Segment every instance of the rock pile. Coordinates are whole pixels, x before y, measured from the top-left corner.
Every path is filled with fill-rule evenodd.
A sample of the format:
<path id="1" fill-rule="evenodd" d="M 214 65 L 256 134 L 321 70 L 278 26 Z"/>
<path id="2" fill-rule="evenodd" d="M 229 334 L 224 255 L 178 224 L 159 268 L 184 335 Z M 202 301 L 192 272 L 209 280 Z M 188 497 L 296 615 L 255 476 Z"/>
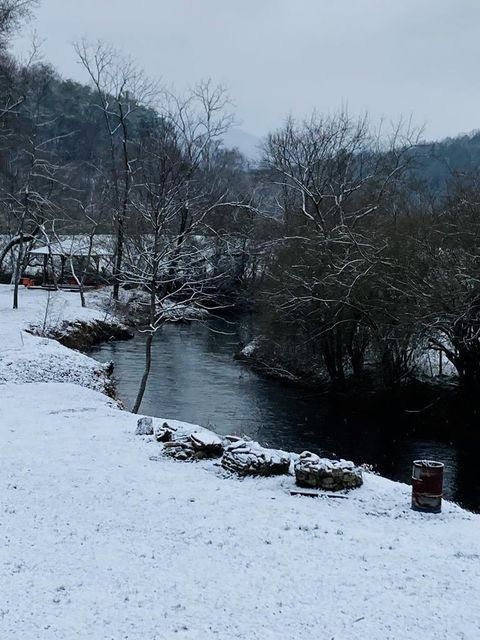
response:
<path id="1" fill-rule="evenodd" d="M 307 451 L 301 454 L 295 463 L 294 467 L 296 479 L 296 484 L 301 487 L 318 488 L 333 491 L 357 488 L 363 484 L 362 472 L 360 468 L 355 466 L 353 462 L 342 460 L 337 461 L 324 458 L 321 458 L 317 455 Z"/>
<path id="2" fill-rule="evenodd" d="M 206 431 L 202 432 L 195 432 L 189 435 L 176 438 L 170 441 L 164 441 L 165 452 L 170 455 L 179 460 L 215 458 L 221 456 L 224 450 L 222 440 L 212 432 Z"/>
<path id="3" fill-rule="evenodd" d="M 258 443 L 247 441 L 240 439 L 228 438 L 232 441 L 227 447 L 221 461 L 222 466 L 227 470 L 234 472 L 242 476 L 250 475 L 261 476 L 267 476 L 288 474 L 290 465 L 290 455 L 280 450 L 269 449 L 261 447 Z"/>
<path id="4" fill-rule="evenodd" d="M 166 423 L 154 426 L 152 417 L 143 417 L 137 421 L 136 435 L 153 435 L 157 441 L 163 443 L 165 453 L 178 460 L 186 461 L 221 457 L 221 464 L 224 469 L 242 476 L 269 476 L 289 474 L 293 454 L 280 450 L 265 448 L 256 442 L 234 436 L 226 436 L 222 438 L 205 428 L 188 434 Z M 321 489 L 329 491 L 337 491 L 356 488 L 363 484 L 362 470 L 351 462 L 343 460 L 338 461 L 320 457 L 306 450 L 295 459 L 294 468 L 297 486 L 311 490 Z"/>

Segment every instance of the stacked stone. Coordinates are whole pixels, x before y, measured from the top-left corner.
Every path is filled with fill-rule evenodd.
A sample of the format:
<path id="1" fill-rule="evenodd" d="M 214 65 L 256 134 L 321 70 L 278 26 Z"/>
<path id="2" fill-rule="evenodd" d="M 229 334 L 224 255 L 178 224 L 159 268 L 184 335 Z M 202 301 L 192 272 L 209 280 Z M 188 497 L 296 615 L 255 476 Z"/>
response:
<path id="1" fill-rule="evenodd" d="M 168 442 L 164 442 L 164 449 L 165 453 L 174 458 L 180 460 L 184 461 L 189 460 L 193 458 L 195 452 L 192 446 L 191 442 L 187 436 L 184 436 Z"/>
<path id="2" fill-rule="evenodd" d="M 301 454 L 295 463 L 294 467 L 296 479 L 296 484 L 301 487 L 321 489 L 332 491 L 337 491 L 356 488 L 363 484 L 362 472 L 361 468 L 355 466 L 353 462 L 342 460 L 337 461 L 324 458 L 321 458 L 317 455 L 307 451 Z"/>
<path id="3" fill-rule="evenodd" d="M 166 453 L 178 460 L 203 459 L 220 457 L 223 452 L 223 443 L 221 439 L 211 432 L 206 431 L 204 432 L 195 432 L 189 435 L 176 438 L 170 441 L 166 441 L 164 445 Z"/>
<path id="4" fill-rule="evenodd" d="M 237 439 L 229 438 L 232 442 L 227 447 L 221 461 L 222 466 L 227 470 L 238 474 L 242 476 L 250 475 L 261 476 L 267 476 L 288 474 L 290 465 L 290 455 L 280 450 L 269 449 L 261 447 L 258 443 Z"/>
<path id="5" fill-rule="evenodd" d="M 212 432 L 208 431 L 193 432 L 189 437 L 193 448 L 195 451 L 198 457 L 212 458 L 219 457 L 223 454 L 224 448 L 222 439 Z"/>
<path id="6" fill-rule="evenodd" d="M 200 430 L 187 435 L 178 434 L 176 428 L 165 422 L 160 426 L 154 427 L 152 418 L 146 417 L 138 419 L 136 435 L 154 435 L 156 440 L 164 443 L 164 452 L 178 460 L 190 460 L 222 457 L 221 464 L 224 469 L 242 476 L 270 476 L 288 474 L 290 469 L 291 457 L 289 453 L 280 450 L 265 448 L 257 443 L 234 436 L 227 436 L 223 439 L 209 430 Z M 362 470 L 353 463 L 342 459 L 338 461 L 322 458 L 306 450 L 295 460 L 294 469 L 297 487 L 335 491 L 352 489 L 363 485 Z"/>

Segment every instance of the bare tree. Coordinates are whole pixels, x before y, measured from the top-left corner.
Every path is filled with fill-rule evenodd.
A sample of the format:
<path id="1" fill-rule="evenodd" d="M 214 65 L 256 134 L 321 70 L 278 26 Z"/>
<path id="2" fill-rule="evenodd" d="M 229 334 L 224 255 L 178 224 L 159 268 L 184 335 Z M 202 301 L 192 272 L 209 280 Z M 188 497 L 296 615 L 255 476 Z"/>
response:
<path id="1" fill-rule="evenodd" d="M 22 23 L 30 17 L 33 9 L 38 5 L 38 0 L 0 0 L 0 51 L 5 49 L 9 39 L 14 32 L 18 30 Z"/>
<path id="2" fill-rule="evenodd" d="M 208 82 L 193 89 L 188 95 L 180 98 L 168 93 L 167 106 L 155 128 L 145 136 L 138 154 L 138 166 L 132 202 L 138 217 L 136 223 L 137 233 L 130 235 L 128 243 L 130 254 L 122 272 L 122 282 L 142 287 L 149 295 L 145 367 L 133 411 L 139 412 L 151 366 L 153 337 L 174 308 L 180 305 L 196 305 L 201 308 L 215 305 L 212 289 L 218 276 L 211 268 L 210 257 L 212 252 L 211 229 L 208 224 L 209 218 L 219 207 L 230 206 L 226 193 L 219 188 L 210 172 L 212 157 L 216 153 L 217 144 L 232 118 L 223 112 L 227 102 L 222 88 L 213 88 Z"/>
<path id="3" fill-rule="evenodd" d="M 429 347 L 445 355 L 455 368 L 462 386 L 477 393 L 480 383 L 480 261 L 478 248 L 480 240 L 480 181 L 477 171 L 467 174 L 457 174 L 450 182 L 446 196 L 435 209 L 420 209 L 414 218 L 401 220 L 403 271 L 398 283 L 409 295 L 409 307 L 415 328 Z"/>
<path id="4" fill-rule="evenodd" d="M 158 91 L 156 83 L 151 81 L 131 60 L 120 55 L 113 47 L 101 42 L 93 45 L 83 41 L 75 45 L 77 56 L 87 72 L 97 96 L 96 106 L 102 111 L 108 138 L 109 172 L 116 240 L 115 259 L 113 274 L 114 280 L 113 297 L 118 299 L 123 259 L 125 228 L 130 204 L 135 160 L 129 126 L 136 110 L 141 106 L 148 106 L 154 99 Z"/>
<path id="5" fill-rule="evenodd" d="M 281 130 L 268 137 L 265 152 L 265 164 L 269 172 L 268 176 L 277 192 L 277 204 L 282 216 L 285 232 L 279 243 L 269 270 L 269 286 L 264 290 L 269 309 L 276 309 L 275 318 L 287 331 L 287 340 L 299 355 L 302 351 L 291 335 L 302 336 L 303 351 L 307 354 L 317 347 L 331 380 L 343 384 L 345 380 L 345 364 L 348 357 L 350 369 L 360 374 L 371 333 L 376 329 L 375 313 L 380 304 L 377 295 L 379 281 L 383 278 L 388 260 L 385 255 L 385 240 L 380 232 L 385 203 L 391 196 L 392 190 L 411 160 L 410 150 L 417 141 L 419 135 L 408 126 L 399 125 L 388 138 L 380 133 L 372 131 L 366 118 L 352 119 L 345 110 L 325 118 L 317 114 L 299 125 L 291 118 Z"/>

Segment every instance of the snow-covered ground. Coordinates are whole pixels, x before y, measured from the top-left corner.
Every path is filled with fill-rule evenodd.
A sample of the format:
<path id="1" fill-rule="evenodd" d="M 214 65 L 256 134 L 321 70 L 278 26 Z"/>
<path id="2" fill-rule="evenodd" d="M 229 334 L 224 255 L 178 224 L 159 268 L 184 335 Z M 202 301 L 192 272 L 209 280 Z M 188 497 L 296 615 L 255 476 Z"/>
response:
<path id="1" fill-rule="evenodd" d="M 162 456 L 162 446 L 150 437 L 134 436 L 137 419 L 98 392 L 73 384 L 52 382 L 49 376 L 46 383 L 12 380 L 0 386 L 0 636 L 2 640 L 104 639 L 119 640 L 220 639 L 265 640 L 313 638 L 343 640 L 475 639 L 480 637 L 480 545 L 478 533 L 480 518 L 446 502 L 442 515 L 423 515 L 409 510 L 410 488 L 366 473 L 364 486 L 342 498 L 291 497 L 292 477 L 239 480 L 229 476 L 214 462 L 180 463 Z M 20 312 L 7 311 L 8 293 L 0 289 L 0 353 L 8 352 L 13 366 L 17 357 L 37 368 L 44 353 L 62 353 L 54 365 L 62 369 L 88 367 L 89 358 L 21 332 L 22 328 L 41 318 L 42 292 L 22 292 Z M 62 320 L 98 313 L 79 309 L 72 293 L 58 297 Z"/>
<path id="2" fill-rule="evenodd" d="M 53 331 L 60 331 L 67 325 L 76 321 L 90 322 L 98 320 L 105 320 L 105 313 L 95 310 L 81 307 L 79 295 L 60 291 L 48 293 L 42 290 L 31 290 L 21 287 L 19 309 L 12 310 L 12 287 L 0 284 L 0 383 L 11 382 L 19 383 L 28 382 L 73 382 L 102 392 L 105 387 L 105 377 L 101 366 L 90 358 L 80 353 L 66 348 L 55 341 L 43 336 Z M 31 335 L 30 330 L 42 335 Z"/>

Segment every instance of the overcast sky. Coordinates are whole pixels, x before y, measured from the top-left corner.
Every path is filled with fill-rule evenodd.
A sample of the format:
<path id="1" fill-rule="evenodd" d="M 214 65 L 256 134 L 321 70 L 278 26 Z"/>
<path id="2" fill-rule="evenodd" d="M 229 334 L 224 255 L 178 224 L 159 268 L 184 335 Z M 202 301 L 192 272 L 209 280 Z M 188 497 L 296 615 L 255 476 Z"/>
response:
<path id="1" fill-rule="evenodd" d="M 352 113 L 369 112 L 373 118 L 397 119 L 400 115 L 413 116 L 416 124 L 426 124 L 426 136 L 432 139 L 480 128 L 480 0 L 43 0 L 34 22 L 28 26 L 18 48 L 24 48 L 28 33 L 35 29 L 43 40 L 44 59 L 51 61 L 64 76 L 85 80 L 84 72 L 76 62 L 71 43 L 84 36 L 109 41 L 136 59 L 150 75 L 181 87 L 207 77 L 228 85 L 244 130 L 258 136 L 279 125 L 289 112 L 302 117 L 314 108 L 329 112 L 346 103 Z"/>

